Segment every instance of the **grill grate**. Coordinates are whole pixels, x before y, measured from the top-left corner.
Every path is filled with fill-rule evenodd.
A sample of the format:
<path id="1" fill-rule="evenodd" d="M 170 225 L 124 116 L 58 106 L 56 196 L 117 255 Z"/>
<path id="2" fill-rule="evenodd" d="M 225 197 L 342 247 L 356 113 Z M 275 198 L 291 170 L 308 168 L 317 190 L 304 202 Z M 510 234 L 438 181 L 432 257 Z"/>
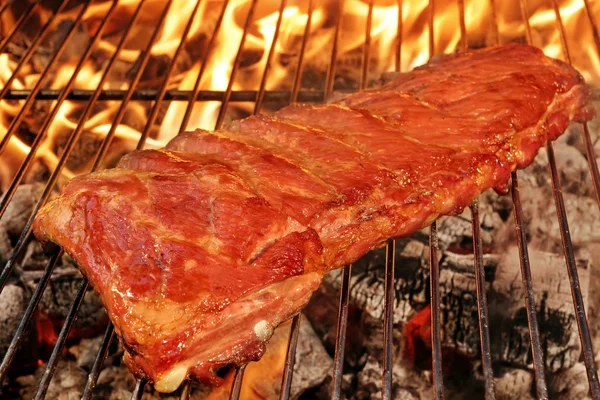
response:
<path id="1" fill-rule="evenodd" d="M 314 0 L 308 0 L 308 15 L 292 87 L 290 91 L 266 91 L 266 84 L 280 30 L 282 17 L 287 1 L 281 0 L 279 17 L 258 91 L 234 91 L 233 83 L 241 62 L 243 48 L 258 2 L 252 0 L 245 21 L 241 42 L 224 92 L 205 90 L 200 85 L 208 59 L 213 50 L 229 1 L 224 1 L 203 58 L 199 74 L 191 91 L 168 89 L 178 55 L 182 49 L 202 0 L 198 0 L 186 25 L 180 42 L 167 67 L 165 76 L 158 89 L 140 89 L 138 85 L 150 57 L 150 50 L 173 2 L 167 1 L 140 61 L 140 66 L 127 90 L 102 90 L 144 3 L 138 3 L 95 90 L 73 90 L 74 79 L 91 53 L 117 6 L 117 1 L 113 1 L 68 83 L 61 90 L 43 89 L 44 84 L 90 4 L 86 2 L 77 15 L 74 23 L 54 53 L 47 67 L 31 90 L 13 90 L 11 85 L 20 69 L 27 64 L 59 14 L 63 12 L 69 2 L 65 1 L 58 6 L 32 40 L 29 48 L 20 59 L 14 73 L 0 92 L 0 100 L 25 100 L 23 107 L 11 123 L 7 133 L 0 143 L 0 154 L 6 150 L 7 144 L 36 100 L 56 100 L 55 104 L 0 203 L 0 216 L 4 213 L 60 107 L 65 100 L 86 101 L 87 105 L 60 158 L 15 247 L 14 251 L 0 275 L 0 291 L 4 287 L 31 232 L 31 225 L 37 211 L 47 200 L 83 129 L 83 124 L 98 101 L 121 101 L 121 107 L 94 161 L 92 170 L 98 169 L 115 135 L 117 125 L 122 121 L 128 103 L 135 101 L 155 101 L 136 148 L 143 148 L 163 102 L 184 101 L 188 103 L 179 132 L 186 129 L 195 101 L 217 101 L 221 103 L 215 128 L 222 126 L 230 102 L 253 101 L 256 113 L 266 101 L 326 101 L 333 93 L 343 2 L 337 15 L 332 49 L 326 75 L 324 91 L 301 91 L 301 82 L 305 54 L 315 6 Z M 600 386 L 595 365 L 591 339 L 578 278 L 560 181 L 552 144 L 548 142 L 547 149 L 558 218 L 586 369 L 592 398 L 600 400 Z M 526 236 L 524 230 L 517 172 L 513 172 L 511 181 L 513 206 L 530 336 L 537 395 L 541 399 L 548 398 L 539 328 L 537 320 Z M 486 398 L 495 398 L 483 267 L 478 206 L 476 202 L 471 206 L 474 258 L 483 370 Z M 430 230 L 430 268 L 432 317 L 433 389 L 436 400 L 444 398 L 440 333 L 440 304 L 437 225 L 433 223 Z M 392 327 L 395 241 L 390 241 L 386 247 L 383 376 L 383 398 L 392 399 Z M 350 288 L 351 265 L 343 269 L 331 398 L 340 399 L 341 392 Z M 26 327 L 30 322 L 62 251 L 55 248 L 0 366 L 0 380 L 4 379 Z M 43 399 L 57 366 L 63 346 L 79 310 L 89 283 L 85 279 L 79 288 L 37 389 L 35 399 Z M 281 399 L 289 399 L 301 316 L 296 316 L 293 321 L 281 389 Z M 108 324 L 82 397 L 88 400 L 91 396 L 115 332 Z M 583 123 L 582 131 L 597 201 L 600 206 L 600 177 L 588 126 Z M 32 15 L 41 7 L 39 2 L 31 2 L 15 22 L 13 28 L 0 42 L 0 54 L 4 52 Z M 369 0 L 365 41 L 359 87 L 367 87 L 367 69 L 370 57 L 371 31 L 374 0 Z M 551 0 L 564 57 L 570 64 L 571 58 L 557 0 Z M 400 71 L 403 35 L 402 0 L 398 0 L 398 24 L 394 62 L 396 71 Z M 467 35 L 464 0 L 457 0 L 459 12 L 460 48 L 467 49 Z M 429 0 L 429 57 L 436 54 L 434 37 L 435 1 Z M 531 30 L 526 0 L 519 0 L 527 41 L 532 42 Z M 231 398 L 239 397 L 245 366 L 236 369 Z M 588 0 L 583 0 L 597 45 L 600 51 L 600 39 Z M 490 0 L 495 41 L 500 42 L 494 0 Z M 146 382 L 138 379 L 131 398 L 140 399 Z M 191 385 L 186 383 L 181 395 L 182 400 L 189 397 Z M 1 16 L 14 1 L 0 5 Z"/>

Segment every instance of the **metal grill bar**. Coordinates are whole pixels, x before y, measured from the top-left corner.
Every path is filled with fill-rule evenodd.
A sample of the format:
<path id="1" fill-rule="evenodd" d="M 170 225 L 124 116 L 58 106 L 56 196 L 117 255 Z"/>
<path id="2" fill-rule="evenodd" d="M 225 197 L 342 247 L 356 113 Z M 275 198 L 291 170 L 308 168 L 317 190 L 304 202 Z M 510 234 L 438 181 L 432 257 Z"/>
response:
<path id="1" fill-rule="evenodd" d="M 598 166 L 591 137 L 587 122 L 582 125 L 583 130 L 582 134 L 584 138 L 589 169 L 590 169 L 596 197 L 597 202 L 600 208 L 600 173 L 598 169 Z"/>
<path id="2" fill-rule="evenodd" d="M 437 222 L 434 220 L 430 227 L 429 239 L 430 249 L 430 257 L 429 261 L 430 267 L 431 323 L 432 365 L 433 381 L 432 389 L 435 400 L 440 400 L 445 398 L 443 382 L 441 339 L 441 332 L 440 313 L 441 309 L 439 287 L 439 275 L 438 252 L 439 250 L 437 232 Z M 429 0 L 429 21 L 428 28 L 429 50 L 429 60 L 435 55 L 434 21 L 435 13 L 435 7 L 434 0 Z"/>
<path id="3" fill-rule="evenodd" d="M 396 44 L 395 61 L 395 71 L 398 72 L 401 70 L 401 52 L 402 48 L 403 28 L 403 0 L 398 0 L 397 5 L 398 3 L 398 20 L 396 36 L 396 40 L 397 46 Z"/>
<path id="4" fill-rule="evenodd" d="M 433 222 L 430 227 L 429 243 L 430 255 L 429 263 L 430 265 L 430 286 L 431 308 L 431 324 L 432 346 L 432 361 L 433 383 L 433 393 L 435 399 L 445 399 L 444 391 L 442 367 L 441 336 L 440 303 L 439 266 L 438 253 L 439 249 L 437 231 L 437 223 Z"/>
<path id="5" fill-rule="evenodd" d="M 145 380 L 137 379 L 136 384 L 133 391 L 131 396 L 131 400 L 140 400 L 142 399 L 146 382 Z"/>
<path id="6" fill-rule="evenodd" d="M 300 90 L 302 74 L 303 74 L 304 62 L 304 56 L 310 32 L 312 22 L 313 14 L 314 4 L 313 0 L 308 0 L 307 22 L 305 28 L 303 35 L 302 40 L 300 51 L 298 58 L 298 64 L 296 70 L 290 99 L 290 103 L 298 102 L 301 98 L 299 90 Z M 325 94 L 323 93 L 318 93 L 316 98 L 322 99 Z"/>
<path id="7" fill-rule="evenodd" d="M 331 53 L 330 61 L 328 65 L 326 78 L 325 85 L 325 93 L 323 101 L 327 101 L 329 97 L 332 93 L 334 89 L 335 73 L 335 68 L 337 56 L 337 50 L 339 39 L 341 22 L 342 20 L 344 5 L 344 0 L 339 0 L 338 7 L 338 13 L 336 18 L 336 22 Z"/>
<path id="8" fill-rule="evenodd" d="M 538 399 L 548 399 L 549 395 L 545 377 L 545 365 L 540 336 L 532 282 L 531 270 L 527 244 L 526 234 L 523 228 L 523 215 L 520 198 L 517 173 L 513 172 L 511 176 L 512 188 L 513 210 L 515 221 L 515 227 L 517 235 L 517 241 L 520 257 L 521 273 L 524 290 L 531 346 L 534 371 L 536 383 L 536 391 Z"/>
<path id="9" fill-rule="evenodd" d="M 162 104 L 167 87 L 175 66 L 176 61 L 182 50 L 186 39 L 190 31 L 193 22 L 202 1 L 198 0 L 193 9 L 187 24 L 184 29 L 181 40 L 174 53 L 165 73 L 165 77 L 160 87 L 158 96 L 147 118 L 147 121 L 139 141 L 136 148 L 137 150 L 141 150 L 144 146 L 148 136 L 160 109 L 160 105 Z M 170 0 L 165 9 L 165 13 L 168 13 L 171 6 L 171 2 Z"/>
<path id="10" fill-rule="evenodd" d="M 547 385 L 545 377 L 545 361 L 540 338 L 539 326 L 537 318 L 537 312 L 533 288 L 530 265 L 525 231 L 523 227 L 523 214 L 520 199 L 518 181 L 518 174 L 516 171 L 511 174 L 511 187 L 513 202 L 513 210 L 515 218 L 515 227 L 520 257 L 521 273 L 525 297 L 525 307 L 527 311 L 528 324 L 534 369 L 536 385 L 536 392 L 538 399 L 548 399 L 549 397 Z M 526 40 L 531 44 L 531 31 L 529 23 L 529 17 L 526 2 L 522 0 L 520 4 L 522 19 L 525 25 Z"/>
<path id="11" fill-rule="evenodd" d="M 229 4 L 229 0 L 225 0 L 217 21 L 212 35 L 207 47 L 207 50 L 201 62 L 199 73 L 194 85 L 192 92 L 192 96 L 185 99 L 189 102 L 188 106 L 185 111 L 180 127 L 179 134 L 186 130 L 194 105 L 194 101 L 203 101 L 198 97 L 202 91 L 200 89 L 200 84 L 204 74 L 208 62 L 208 58 L 212 52 L 213 49 L 216 42 L 216 38 L 220 28 L 227 8 Z M 223 101 L 224 101 L 224 97 L 217 99 Z"/>
<path id="12" fill-rule="evenodd" d="M 465 15 L 465 9 L 464 0 L 458 0 L 459 20 L 460 31 L 461 35 L 460 44 L 460 50 L 463 51 L 467 49 L 468 47 L 466 28 Z"/>
<path id="13" fill-rule="evenodd" d="M 165 91 L 164 100 L 170 101 L 185 101 L 189 102 L 193 99 L 198 102 L 215 101 L 224 101 L 225 97 L 225 92 L 221 91 L 205 90 L 199 90 L 195 93 L 189 90 L 181 90 L 173 89 Z M 263 102 L 285 102 L 293 95 L 294 91 L 278 90 L 265 90 Z M 319 90 L 297 91 L 297 101 L 310 102 L 322 102 L 326 91 Z M 234 91 L 232 90 L 229 102 L 248 102 L 255 101 L 256 97 L 256 91 L 250 90 L 242 90 Z M 152 89 L 138 89 L 133 91 L 131 99 L 135 101 L 152 101 L 157 99 L 158 95 L 158 90 Z M 99 98 L 100 101 L 116 101 L 123 100 L 128 92 L 127 90 L 112 90 L 101 90 Z M 90 99 L 94 92 L 93 90 L 75 89 L 68 92 L 66 100 L 81 101 L 86 101 Z M 31 90 L 23 90 L 9 89 L 4 99 L 7 100 L 23 100 L 28 98 L 32 94 Z M 63 90 L 41 89 L 34 98 L 37 100 L 56 100 L 60 95 Z M 342 90 L 341 93 L 353 93 L 350 91 L 346 90 Z"/>
<path id="14" fill-rule="evenodd" d="M 231 390 L 229 399 L 231 400 L 235 400 L 239 398 L 241 390 L 246 364 L 236 367 L 233 382 L 232 388 Z"/>
<path id="15" fill-rule="evenodd" d="M 301 318 L 301 312 L 293 318 L 292 323 L 286 356 L 283 375 L 282 384 L 280 392 L 280 399 L 285 400 L 289 399 L 293 377 L 295 361 Z M 307 20 L 303 34 L 300 52 L 298 58 L 298 64 L 296 68 L 290 101 L 290 105 L 294 103 L 298 100 L 299 91 L 303 70 L 305 49 L 309 37 L 314 5 L 312 0 L 308 0 Z"/>
<path id="16" fill-rule="evenodd" d="M 396 244 L 393 239 L 386 244 L 385 284 L 384 287 L 385 296 L 383 333 L 384 331 L 383 346 L 383 378 L 382 387 L 384 399 L 393 399 L 392 387 L 393 369 L 393 358 L 392 354 L 393 328 L 394 296 L 395 248 Z"/>
<path id="17" fill-rule="evenodd" d="M 558 173 L 554 153 L 553 146 L 550 141 L 546 146 L 552 179 L 552 183 L 564 252 L 568 270 L 576 317 L 580 335 L 583 357 L 586 368 L 591 393 L 593 399 L 600 399 L 600 385 L 596 369 L 590 331 L 586 315 L 584 303 L 575 260 L 573 250 L 565 207 L 560 185 L 560 179 Z"/>
<path id="18" fill-rule="evenodd" d="M 362 64 L 362 73 L 360 77 L 359 86 L 363 91 L 368 83 L 368 76 L 370 56 L 371 39 L 372 19 L 373 12 L 374 0 L 369 0 L 368 9 L 365 38 L 363 55 Z"/>
<path id="19" fill-rule="evenodd" d="M 114 336 L 114 329 L 112 324 L 108 324 L 99 349 L 86 383 L 81 399 L 84 400 L 88 400 L 92 398 L 94 388 L 95 388 L 99 375 L 102 369 L 102 365 L 108 354 L 109 348 Z"/>
<path id="20" fill-rule="evenodd" d="M 341 399 L 341 389 L 343 373 L 344 355 L 345 349 L 349 302 L 350 292 L 350 288 L 351 266 L 347 266 L 343 268 L 342 283 L 340 291 L 340 302 L 336 334 L 336 341 L 335 348 L 332 393 L 331 398 L 335 400 Z"/>
<path id="21" fill-rule="evenodd" d="M 282 383 L 280 393 L 280 399 L 289 399 L 293 376 L 293 370 L 295 363 L 295 358 L 300 326 L 301 314 L 299 314 L 294 317 L 292 321 L 289 339 L 284 367 Z"/>
<path id="22" fill-rule="evenodd" d="M 257 0 L 252 0 L 246 19 L 243 32 L 236 57 L 233 65 L 225 95 L 225 97 L 222 103 L 218 116 L 215 129 L 220 129 L 224 121 L 225 115 L 231 95 L 236 74 L 240 64 L 242 53 L 247 36 L 251 21 L 252 22 Z"/>
<path id="23" fill-rule="evenodd" d="M 473 240 L 476 286 L 478 309 L 479 313 L 478 316 L 479 328 L 482 356 L 483 375 L 485 380 L 485 395 L 486 399 L 490 400 L 495 398 L 494 383 L 491 355 L 491 345 L 489 331 L 489 322 L 486 291 L 485 274 L 483 263 L 482 245 L 480 233 L 480 221 L 477 200 L 470 207 L 472 219 Z"/>
<path id="24" fill-rule="evenodd" d="M 589 3 L 589 0 L 583 0 L 586 9 L 586 13 L 588 17 L 590 24 L 592 28 L 593 35 L 597 50 L 600 55 L 600 34 L 594 18 L 592 12 L 591 7 Z"/>

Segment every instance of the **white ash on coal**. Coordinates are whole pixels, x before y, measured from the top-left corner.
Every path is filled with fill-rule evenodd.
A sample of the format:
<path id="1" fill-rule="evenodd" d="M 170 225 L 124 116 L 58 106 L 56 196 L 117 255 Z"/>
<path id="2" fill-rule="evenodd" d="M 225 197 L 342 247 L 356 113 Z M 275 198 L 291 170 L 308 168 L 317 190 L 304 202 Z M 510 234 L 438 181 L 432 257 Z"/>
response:
<path id="1" fill-rule="evenodd" d="M 30 293 L 17 284 L 8 283 L 0 294 L 0 327 L 0 354 L 5 354 L 11 342 L 28 304 L 30 299 Z M 32 367 L 36 366 L 38 343 L 37 332 L 35 323 L 31 322 L 24 330 L 22 340 L 15 355 L 17 362 L 12 364 L 12 369 L 16 371 L 26 371 Z"/>
<path id="2" fill-rule="evenodd" d="M 0 230 L 4 230 L 8 234 L 12 241 L 16 241 L 22 233 L 27 221 L 30 217 L 34 207 L 41 195 L 45 185 L 38 183 L 33 183 L 31 184 L 22 184 L 18 186 L 13 196 L 0 220 Z"/>
<path id="3" fill-rule="evenodd" d="M 578 362 L 581 351 L 575 312 L 573 305 L 568 275 L 563 255 L 530 250 L 530 259 L 534 293 L 536 300 L 537 315 L 543 352 L 548 372 L 555 372 L 571 368 Z M 514 246 L 506 249 L 497 271 L 489 296 L 491 324 L 497 327 L 491 331 L 494 352 L 500 360 L 514 366 L 525 368 L 532 363 L 529 334 L 521 275 L 518 248 Z M 587 303 L 591 264 L 589 259 L 576 259 L 582 294 Z"/>

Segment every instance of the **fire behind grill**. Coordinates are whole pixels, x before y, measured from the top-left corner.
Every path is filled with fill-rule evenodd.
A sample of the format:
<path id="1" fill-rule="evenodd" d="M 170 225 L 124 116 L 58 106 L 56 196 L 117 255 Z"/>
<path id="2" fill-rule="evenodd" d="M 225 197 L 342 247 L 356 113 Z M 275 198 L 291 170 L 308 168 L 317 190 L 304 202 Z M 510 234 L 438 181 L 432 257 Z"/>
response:
<path id="1" fill-rule="evenodd" d="M 139 88 L 138 84 L 150 57 L 149 50 L 142 54 L 138 70 L 128 90 L 101 90 L 109 73 L 104 74 L 96 90 L 73 90 L 73 78 L 58 90 L 42 89 L 42 82 L 60 57 L 89 4 L 85 3 L 75 17 L 75 22 L 58 45 L 48 65 L 33 88 L 29 90 L 10 89 L 13 78 L 0 90 L 0 100 L 25 100 L 23 107 L 11 123 L 8 132 L 0 142 L 0 152 L 4 152 L 10 139 L 36 100 L 56 100 L 55 105 L 0 202 L 0 216 L 4 213 L 41 145 L 41 141 L 61 104 L 66 100 L 88 102 L 80 120 L 84 122 L 97 102 L 112 100 L 120 101 L 122 105 L 95 158 L 92 170 L 100 168 L 128 103 L 136 100 L 155 101 L 136 148 L 141 149 L 145 143 L 162 104 L 171 101 L 187 101 L 188 105 L 179 132 L 185 129 L 195 102 L 218 101 L 220 105 L 216 120 L 216 129 L 223 124 L 230 102 L 254 102 L 254 113 L 266 102 L 326 101 L 333 94 L 342 6 L 335 22 L 335 33 L 323 90 L 301 91 L 302 64 L 309 32 L 307 27 L 303 38 L 292 89 L 288 91 L 266 91 L 266 83 L 275 45 L 270 47 L 267 64 L 258 91 L 233 91 L 233 82 L 242 61 L 242 51 L 252 16 L 259 2 L 252 0 L 246 19 L 241 41 L 225 91 L 203 90 L 200 85 L 205 66 L 203 62 L 193 90 L 168 90 L 176 58 L 185 44 L 182 39 L 166 69 L 165 78 L 158 89 Z M 590 332 L 586 318 L 561 187 L 552 144 L 548 143 L 546 147 L 565 259 L 569 277 L 590 392 L 593 399 L 600 399 L 600 386 L 595 365 Z M 549 398 L 545 379 L 543 355 L 535 304 L 527 245 L 520 199 L 517 173 L 512 173 L 512 198 L 529 330 L 537 398 Z M 482 362 L 486 399 L 495 398 L 487 306 L 478 207 L 476 201 L 471 207 L 474 257 Z M 437 226 L 433 223 L 430 230 L 430 259 L 433 392 L 436 399 L 444 398 L 440 333 L 440 304 Z M 392 327 L 395 241 L 390 241 L 386 247 L 383 376 L 383 398 L 392 399 Z M 83 130 L 82 122 L 73 131 L 58 162 L 15 247 L 12 255 L 0 275 L 0 288 L 4 288 L 31 232 L 31 224 L 36 213 L 48 198 Z M 343 269 L 331 396 L 339 400 L 341 393 L 350 291 L 351 265 Z M 30 322 L 62 251 L 58 249 L 53 252 L 12 341 L 0 365 L 0 380 L 5 377 L 26 327 Z M 36 399 L 44 398 L 68 336 L 88 288 L 88 282 L 84 281 L 79 288 L 37 388 Z M 289 399 L 300 322 L 298 316 L 293 319 L 281 390 L 281 398 Z M 91 396 L 110 344 L 114 337 L 110 323 L 105 332 L 82 397 L 88 400 Z M 0 54 L 4 52 L 29 19 L 41 6 L 35 1 L 24 7 L 10 34 L 0 40 Z M 588 127 L 584 123 L 582 130 L 597 200 L 600 206 L 600 176 Z M 56 16 L 68 9 L 66 1 L 58 5 L 19 61 L 20 66 L 28 62 Z M 365 33 L 364 50 L 359 89 L 367 87 L 373 1 L 370 1 Z M 109 6 L 95 36 L 82 56 L 75 70 L 79 71 L 86 61 L 116 7 L 116 2 Z M 550 0 L 556 20 L 556 27 L 560 35 L 564 59 L 572 62 L 557 0 Z M 398 29 L 396 33 L 395 70 L 399 71 L 402 44 L 402 0 L 398 0 Z M 428 35 L 429 57 L 436 54 L 434 35 L 435 1 L 429 1 Z M 464 0 L 458 0 L 460 36 L 459 51 L 467 48 Z M 150 31 L 149 47 L 155 42 L 172 2 L 168 1 L 161 13 L 155 29 Z M 231 398 L 239 397 L 245 366 L 236 369 Z M 532 42 L 528 11 L 525 0 L 520 0 L 527 41 Z M 206 54 L 210 54 L 228 2 L 225 1 L 213 35 L 207 42 Z M 600 40 L 590 6 L 586 0 L 584 4 L 598 44 Z M 282 10 L 286 8 L 286 0 L 282 0 L 273 40 L 274 44 L 280 32 Z M 145 382 L 138 379 L 131 398 L 141 398 Z M 141 8 L 141 2 L 124 28 L 126 34 L 132 28 Z M 114 65 L 117 53 L 123 44 L 122 40 L 106 67 L 108 72 Z M 492 1 L 492 15 L 495 31 L 495 41 L 499 40 L 498 27 Z M 307 26 L 310 26 L 314 4 L 309 0 Z M 12 7 L 12 1 L 0 5 L 0 16 Z M 182 399 L 189 398 L 190 386 L 187 382 L 181 394 Z M 192 17 L 186 24 L 182 38 L 186 38 L 192 24 Z M 195 15 L 201 5 L 200 0 L 191 14 Z"/>

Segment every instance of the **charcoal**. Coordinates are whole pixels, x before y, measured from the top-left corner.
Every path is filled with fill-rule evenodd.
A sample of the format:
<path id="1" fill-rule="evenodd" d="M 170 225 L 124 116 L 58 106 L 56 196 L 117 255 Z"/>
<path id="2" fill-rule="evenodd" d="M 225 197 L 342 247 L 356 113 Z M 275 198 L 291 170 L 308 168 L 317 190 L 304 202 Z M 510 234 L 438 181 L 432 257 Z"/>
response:
<path id="1" fill-rule="evenodd" d="M 533 286 L 536 299 L 537 316 L 546 364 L 548 372 L 557 372 L 571 368 L 577 363 L 581 351 L 575 313 L 573 307 L 568 275 L 563 255 L 529 249 Z M 531 364 L 530 341 L 521 276 L 518 250 L 515 245 L 506 250 L 500 263 L 488 299 L 490 311 L 490 320 L 493 354 L 506 363 L 526 369 Z M 577 265 L 583 299 L 587 301 L 591 265 L 589 260 L 577 259 Z"/>
<path id="2" fill-rule="evenodd" d="M 395 291 L 394 316 L 394 323 L 405 322 L 415 309 L 421 308 L 427 304 L 428 300 L 428 288 L 427 290 L 429 247 L 419 240 L 396 240 L 395 275 L 394 287 Z M 351 280 L 351 297 L 353 304 L 374 318 L 382 319 L 384 309 L 385 249 L 380 249 L 370 253 L 356 264 L 353 268 L 353 274 Z M 339 271 L 330 276 L 336 279 L 326 280 L 334 286 L 334 291 L 339 290 Z"/>
<path id="3" fill-rule="evenodd" d="M 305 318 L 301 318 L 299 337 L 296 353 L 296 362 L 294 366 L 294 377 L 291 389 L 292 398 L 296 399 L 309 390 L 313 390 L 324 383 L 331 374 L 333 362 L 330 356 L 326 351 L 312 327 L 309 321 Z"/>
<path id="4" fill-rule="evenodd" d="M 55 269 L 41 298 L 38 309 L 58 326 L 62 324 L 83 281 L 83 277 L 77 268 L 67 263 L 66 265 L 58 265 Z M 74 323 L 73 328 L 77 335 L 86 337 L 97 334 L 103 330 L 107 320 L 107 315 L 99 298 L 92 289 L 88 288 L 84 296 L 77 318 Z M 24 271 L 21 275 L 33 292 L 44 271 Z"/>
<path id="5" fill-rule="evenodd" d="M 91 370 L 99 348 L 101 344 L 103 336 L 98 336 L 93 338 L 89 339 L 84 338 L 77 344 L 68 348 L 68 352 L 75 358 L 77 366 L 87 371 Z"/>
<path id="6" fill-rule="evenodd" d="M 520 369 L 505 369 L 502 371 L 497 371 L 495 381 L 496 399 L 499 400 L 526 399 L 533 399 L 532 393 L 532 386 L 534 383 L 534 377 L 531 371 Z"/>
<path id="7" fill-rule="evenodd" d="M 50 399 L 63 400 L 80 399 L 87 378 L 87 372 L 77 366 L 73 360 L 60 360 L 57 366 L 47 391 L 46 398 Z M 21 387 L 21 397 L 25 399 L 29 399 L 33 398 L 42 375 L 46 367 L 46 363 L 38 368 L 34 377 L 30 375 L 22 377 L 17 381 Z"/>
<path id="8" fill-rule="evenodd" d="M 455 254 L 446 252 L 440 264 L 440 288 L 441 310 L 441 333 L 443 346 L 453 349 L 464 355 L 476 356 L 480 351 L 479 339 L 478 312 L 473 254 Z M 488 283 L 494 279 L 498 262 L 495 255 L 484 255 L 483 259 L 485 272 L 485 278 Z"/>
<path id="9" fill-rule="evenodd" d="M 41 195 L 44 187 L 41 183 L 35 183 L 33 184 L 23 184 L 18 186 L 0 221 L 0 226 L 1 224 L 12 240 L 18 239 L 24 229 L 36 203 Z"/>
<path id="10" fill-rule="evenodd" d="M 548 383 L 550 395 L 550 398 L 560 400 L 583 399 L 588 398 L 589 386 L 585 366 L 581 363 L 577 363 L 571 368 L 560 372 L 551 376 Z"/>
<path id="11" fill-rule="evenodd" d="M 9 283 L 0 294 L 0 325 L 0 354 L 5 354 L 12 339 L 22 318 L 29 301 L 30 297 L 29 293 L 21 287 L 17 285 Z M 16 370 L 30 367 L 35 360 L 36 354 L 36 333 L 35 324 L 31 323 L 26 326 L 17 354 L 15 356 L 12 366 Z"/>
<path id="12" fill-rule="evenodd" d="M 392 370 L 393 375 L 392 380 L 392 390 L 394 399 L 405 400 L 420 400 L 424 394 L 430 391 L 430 381 L 422 374 L 411 373 L 396 365 Z M 382 367 L 381 360 L 370 355 L 363 369 L 357 374 L 358 382 L 358 387 L 356 392 L 352 398 L 358 400 L 378 399 L 382 398 Z M 405 374 L 410 374 L 410 379 L 406 379 Z"/>
<path id="13" fill-rule="evenodd" d="M 131 392 L 135 385 L 135 379 L 125 366 L 121 365 L 122 366 L 109 366 L 102 369 L 98 378 L 95 394 L 98 398 L 116 400 L 131 398 Z"/>

